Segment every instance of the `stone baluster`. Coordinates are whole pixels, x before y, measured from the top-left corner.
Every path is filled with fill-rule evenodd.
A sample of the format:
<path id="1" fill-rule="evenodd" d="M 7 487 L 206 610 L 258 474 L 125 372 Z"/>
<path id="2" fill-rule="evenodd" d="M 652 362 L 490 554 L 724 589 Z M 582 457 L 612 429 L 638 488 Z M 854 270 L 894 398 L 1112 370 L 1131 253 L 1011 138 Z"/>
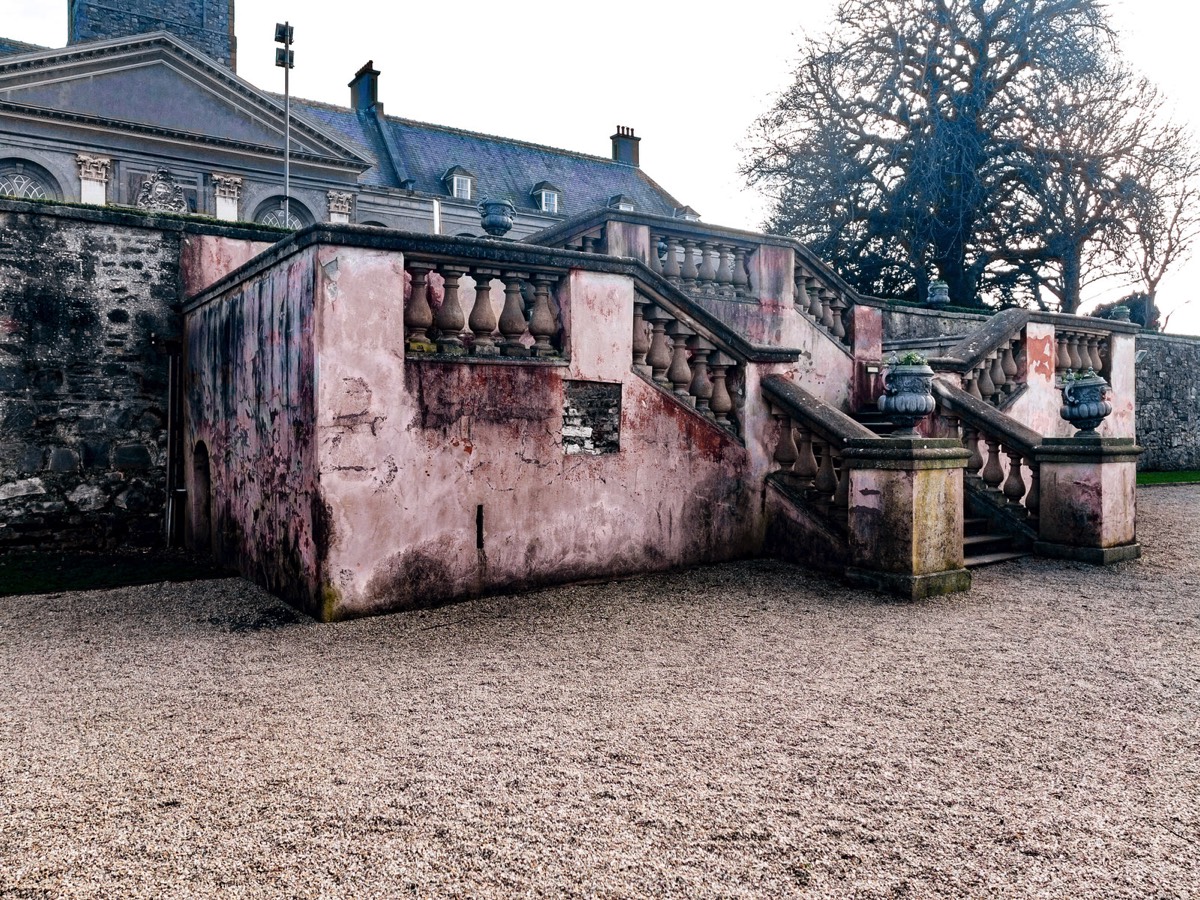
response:
<path id="1" fill-rule="evenodd" d="M 727 385 L 727 371 L 733 364 L 733 360 L 721 351 L 715 351 L 709 358 L 709 368 L 713 391 L 709 401 L 709 406 L 717 423 L 730 427 L 733 423 L 729 415 L 734 407 L 733 400 L 729 393 Z"/>
<path id="2" fill-rule="evenodd" d="M 1031 517 L 1038 518 L 1040 507 L 1040 471 L 1034 460 L 1029 459 L 1025 461 L 1030 470 L 1030 486 L 1027 494 L 1025 498 L 1025 507 Z"/>
<path id="3" fill-rule="evenodd" d="M 647 355 L 651 347 L 651 342 L 648 330 L 648 324 L 644 316 L 648 303 L 641 300 L 635 300 L 634 305 L 633 330 L 632 339 L 633 365 L 634 370 L 648 377 L 653 373 L 647 362 Z"/>
<path id="4" fill-rule="evenodd" d="M 525 312 L 521 284 L 526 277 L 524 273 L 504 272 L 503 279 L 505 286 L 505 300 L 499 322 L 499 330 L 502 336 L 501 351 L 503 356 L 518 357 L 529 356 L 529 351 L 522 341 L 526 331 Z"/>
<path id="5" fill-rule="evenodd" d="M 1088 336 L 1087 341 L 1087 351 L 1091 367 L 1096 373 L 1100 373 L 1103 368 L 1103 362 L 1100 352 L 1100 336 Z"/>
<path id="6" fill-rule="evenodd" d="M 694 406 L 695 400 L 689 390 L 693 375 L 688 361 L 687 342 L 694 334 L 693 330 L 681 321 L 675 320 L 669 324 L 667 329 L 673 343 L 672 360 L 666 375 L 672 385 L 675 395 L 684 402 Z"/>
<path id="7" fill-rule="evenodd" d="M 832 335 L 840 341 L 844 342 L 847 334 L 844 323 L 843 315 L 848 306 L 842 294 L 839 292 L 834 294 L 831 300 L 831 315 L 832 319 L 831 328 Z"/>
<path id="8" fill-rule="evenodd" d="M 963 385 L 966 392 L 976 399 L 982 401 L 984 399 L 980 390 L 978 379 L 978 371 L 974 370 L 968 375 L 964 377 Z"/>
<path id="9" fill-rule="evenodd" d="M 811 482 L 816 477 L 818 470 L 818 465 L 813 449 L 813 436 L 810 430 L 802 426 L 797 427 L 800 438 L 797 448 L 798 456 L 794 468 L 795 473 L 801 478 Z"/>
<path id="10" fill-rule="evenodd" d="M 794 466 L 799 457 L 799 453 L 795 443 L 791 418 L 787 413 L 772 406 L 771 411 L 772 416 L 780 422 L 779 438 L 777 442 L 773 458 L 783 472 L 793 472 Z"/>
<path id="11" fill-rule="evenodd" d="M 1101 338 L 1098 347 L 1098 351 L 1102 364 L 1102 370 L 1096 370 L 1100 374 L 1111 381 L 1110 356 L 1109 350 L 1110 344 L 1108 338 Z"/>
<path id="12" fill-rule="evenodd" d="M 665 387 L 671 383 L 667 380 L 666 373 L 672 362 L 673 355 L 665 332 L 666 324 L 673 319 L 662 310 L 654 306 L 649 306 L 644 316 L 653 329 L 650 348 L 645 361 L 651 368 L 651 377 L 657 383 Z"/>
<path id="13" fill-rule="evenodd" d="M 1026 492 L 1026 486 L 1022 477 L 1022 457 L 1019 451 L 1005 447 L 1004 451 L 1008 457 L 1009 461 L 1008 475 L 1003 485 L 1002 492 L 1011 507 L 1020 507 L 1021 501 Z"/>
<path id="14" fill-rule="evenodd" d="M 976 369 L 977 374 L 976 379 L 981 398 L 989 403 L 996 392 L 995 386 L 990 377 L 990 365 L 986 362 Z"/>
<path id="15" fill-rule="evenodd" d="M 660 249 L 660 245 L 663 245 L 663 239 L 661 235 L 650 233 L 649 238 L 649 257 L 648 264 L 649 268 L 657 274 L 663 275 L 663 261 L 659 254 Z"/>
<path id="16" fill-rule="evenodd" d="M 749 278 L 746 267 L 746 249 L 739 247 L 735 247 L 732 277 L 732 282 L 735 289 L 740 293 L 745 293 L 749 292 L 750 285 Z"/>
<path id="17" fill-rule="evenodd" d="M 593 254 L 598 253 L 599 238 L 595 236 L 585 235 L 582 239 L 582 252 Z"/>
<path id="18" fill-rule="evenodd" d="M 1067 348 L 1070 365 L 1071 370 L 1077 372 L 1083 370 L 1085 364 L 1079 352 L 1080 337 L 1076 334 L 1068 334 Z"/>
<path id="19" fill-rule="evenodd" d="M 662 272 L 664 276 L 670 279 L 679 279 L 681 276 L 681 269 L 679 261 L 679 253 L 681 248 L 678 240 L 667 235 L 664 239 L 666 244 L 666 254 L 664 259 Z"/>
<path id="20" fill-rule="evenodd" d="M 814 277 L 810 275 L 805 278 L 805 288 L 808 299 L 808 304 L 807 313 L 815 322 L 820 323 L 823 313 L 818 280 Z"/>
<path id="21" fill-rule="evenodd" d="M 451 266 L 443 266 L 441 270 L 444 280 L 443 301 L 436 315 L 436 323 L 438 330 L 437 348 L 440 353 L 451 355 L 461 355 L 466 352 L 462 338 L 462 333 L 466 324 L 466 320 L 459 297 L 459 281 L 468 269 Z"/>
<path id="22" fill-rule="evenodd" d="M 836 474 L 837 478 L 837 486 L 834 493 L 833 502 L 834 507 L 840 510 L 848 510 L 849 502 L 849 494 L 850 472 L 841 453 L 836 452 L 837 464 Z"/>
<path id="23" fill-rule="evenodd" d="M 719 285 L 726 286 L 733 284 L 733 247 L 726 244 L 718 244 L 716 247 L 719 257 L 719 263 L 717 269 L 716 280 Z"/>
<path id="24" fill-rule="evenodd" d="M 700 335 L 696 335 L 689 342 L 692 352 L 691 366 L 693 375 L 688 390 L 695 399 L 696 408 L 705 414 L 709 414 L 713 387 L 708 372 L 708 359 L 711 353 L 716 349 L 715 345 Z"/>
<path id="25" fill-rule="evenodd" d="M 409 352 L 424 353 L 432 353 L 437 349 L 430 339 L 428 333 L 434 324 L 434 314 L 428 298 L 427 276 L 434 268 L 433 264 L 422 262 L 410 262 L 408 267 L 411 275 L 411 296 L 405 309 L 404 320 L 406 332 L 406 345 Z"/>
<path id="26" fill-rule="evenodd" d="M 1067 343 L 1066 336 L 1061 333 L 1056 333 L 1056 374 L 1060 377 L 1070 370 L 1071 365 L 1069 355 L 1067 351 Z"/>
<path id="27" fill-rule="evenodd" d="M 834 469 L 832 447 L 828 441 L 821 441 L 819 449 L 819 463 L 813 486 L 822 499 L 830 500 L 837 490 L 838 480 Z"/>
<path id="28" fill-rule="evenodd" d="M 834 324 L 833 300 L 835 295 L 832 291 L 826 288 L 821 288 L 819 292 L 821 304 L 820 324 L 828 330 L 832 331 Z"/>
<path id="29" fill-rule="evenodd" d="M 555 276 L 538 273 L 532 277 L 535 288 L 534 304 L 529 324 L 529 330 L 535 341 L 531 351 L 532 355 L 539 358 L 552 357 L 558 355 L 552 343 L 558 332 L 558 323 L 551 297 L 551 285 L 557 281 Z"/>
<path id="30" fill-rule="evenodd" d="M 1001 358 L 1001 362 L 1002 370 L 1005 376 L 1005 390 L 1010 393 L 1016 388 L 1016 379 L 1019 372 L 1019 368 L 1016 361 L 1013 348 L 1016 342 L 1010 342 L 1004 346 Z"/>
<path id="31" fill-rule="evenodd" d="M 711 284 L 717 282 L 717 276 L 716 259 L 713 254 L 713 244 L 709 242 L 703 241 L 699 243 L 699 249 L 701 262 L 698 273 L 699 279 L 707 284 Z"/>
<path id="32" fill-rule="evenodd" d="M 979 447 L 980 434 L 977 429 L 970 427 L 964 427 L 964 448 L 971 452 L 966 468 L 966 475 L 977 478 L 984 463 Z"/>
<path id="33" fill-rule="evenodd" d="M 988 450 L 988 458 L 981 474 L 982 479 L 988 489 L 997 492 L 1004 478 L 1004 473 L 1000 458 L 999 442 L 985 435 L 984 439 Z"/>
<path id="34" fill-rule="evenodd" d="M 681 276 L 683 281 L 687 283 L 692 283 L 697 282 L 699 271 L 696 265 L 694 252 L 697 246 L 697 242 L 690 239 L 682 239 L 681 242 L 683 249 L 683 260 L 681 270 Z"/>
<path id="35" fill-rule="evenodd" d="M 497 355 L 499 351 L 493 336 L 497 326 L 497 322 L 491 299 L 491 280 L 500 274 L 493 270 L 479 268 L 471 271 L 476 284 L 474 304 L 468 320 L 468 325 L 474 337 L 472 353 L 479 356 L 490 356 Z"/>
<path id="36" fill-rule="evenodd" d="M 1003 368 L 1002 354 L 998 353 L 992 358 L 989 374 L 995 389 L 994 398 L 994 402 L 998 403 L 1004 394 L 1004 389 L 1008 381 L 1007 375 Z"/>

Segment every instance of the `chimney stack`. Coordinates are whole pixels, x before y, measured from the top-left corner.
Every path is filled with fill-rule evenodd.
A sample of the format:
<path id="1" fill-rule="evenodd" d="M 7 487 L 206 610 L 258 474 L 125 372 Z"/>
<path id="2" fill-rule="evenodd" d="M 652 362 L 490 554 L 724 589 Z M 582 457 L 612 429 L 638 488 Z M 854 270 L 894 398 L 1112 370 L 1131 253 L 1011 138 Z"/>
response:
<path id="1" fill-rule="evenodd" d="M 616 133 L 611 136 L 612 144 L 612 160 L 636 167 L 640 167 L 639 156 L 639 144 L 641 139 L 635 136 L 633 128 L 625 126 L 617 126 Z"/>
<path id="2" fill-rule="evenodd" d="M 382 115 L 383 105 L 378 100 L 378 81 L 380 72 L 373 67 L 373 60 L 369 60 L 356 74 L 349 84 L 351 91 L 351 107 L 357 111 L 369 111 L 374 107 Z"/>

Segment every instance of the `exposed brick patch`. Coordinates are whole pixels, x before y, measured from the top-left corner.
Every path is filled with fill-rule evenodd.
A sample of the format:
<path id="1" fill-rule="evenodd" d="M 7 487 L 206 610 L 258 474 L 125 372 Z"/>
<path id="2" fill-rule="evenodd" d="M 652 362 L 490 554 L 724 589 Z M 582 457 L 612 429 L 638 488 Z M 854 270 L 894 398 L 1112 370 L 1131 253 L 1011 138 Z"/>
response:
<path id="1" fill-rule="evenodd" d="M 577 454 L 601 455 L 618 452 L 620 447 L 621 384 L 580 381 L 566 381 L 565 386 L 564 413 L 562 436 L 563 452 L 568 455 Z"/>

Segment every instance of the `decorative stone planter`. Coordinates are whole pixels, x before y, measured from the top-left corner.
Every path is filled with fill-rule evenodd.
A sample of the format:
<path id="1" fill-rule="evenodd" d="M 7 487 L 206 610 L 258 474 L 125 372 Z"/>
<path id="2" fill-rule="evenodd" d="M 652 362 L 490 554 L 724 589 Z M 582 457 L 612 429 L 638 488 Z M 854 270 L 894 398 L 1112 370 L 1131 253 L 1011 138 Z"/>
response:
<path id="1" fill-rule="evenodd" d="M 949 305 L 950 301 L 947 282 L 940 280 L 933 280 L 929 285 L 927 301 L 927 305 L 931 307 L 939 307 Z"/>
<path id="2" fill-rule="evenodd" d="M 515 207 L 509 200 L 492 200 L 484 199 L 479 205 L 483 229 L 490 235 L 496 237 L 502 237 L 513 227 L 515 216 Z"/>
<path id="3" fill-rule="evenodd" d="M 878 398 L 877 406 L 899 429 L 893 436 L 900 437 L 910 437 L 916 434 L 915 425 L 935 410 L 936 402 L 932 395 L 932 384 L 933 370 L 926 364 L 900 364 L 889 367 L 885 379 L 885 393 Z"/>
<path id="4" fill-rule="evenodd" d="M 1112 411 L 1112 405 L 1106 398 L 1110 390 L 1108 383 L 1090 368 L 1084 376 L 1066 381 L 1062 384 L 1063 405 L 1060 412 L 1061 417 L 1069 422 L 1079 430 L 1077 436 L 1097 436 L 1096 428 Z"/>

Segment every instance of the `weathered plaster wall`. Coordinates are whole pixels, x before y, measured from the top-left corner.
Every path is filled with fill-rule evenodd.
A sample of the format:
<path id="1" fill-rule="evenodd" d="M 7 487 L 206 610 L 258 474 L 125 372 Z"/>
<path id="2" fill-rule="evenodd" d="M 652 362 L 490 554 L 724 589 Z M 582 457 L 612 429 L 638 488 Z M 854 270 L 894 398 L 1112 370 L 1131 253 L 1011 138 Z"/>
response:
<path id="1" fill-rule="evenodd" d="M 315 440 L 315 383 L 317 376 L 314 342 L 315 249 L 288 256 L 281 264 L 243 282 L 223 298 L 188 312 L 185 322 L 185 357 L 187 404 L 185 468 L 189 503 L 189 536 L 193 546 L 211 545 L 216 559 L 238 569 L 276 593 L 305 608 L 316 609 L 320 602 L 319 568 L 324 516 L 318 491 Z M 204 493 L 203 456 L 196 451 L 202 443 L 208 455 L 211 494 Z M 212 512 L 209 523 L 202 520 L 205 507 Z"/>
<path id="2" fill-rule="evenodd" d="M 1139 462 L 1139 468 L 1150 471 L 1200 470 L 1200 338 L 1147 333 L 1137 336 L 1136 349 L 1146 353 L 1136 366 L 1137 406 L 1137 441 L 1146 450 Z"/>
<path id="3" fill-rule="evenodd" d="M 328 618 L 359 615 L 492 590 L 580 578 L 618 575 L 748 555 L 758 550 L 761 527 L 756 468 L 765 471 L 766 452 L 748 449 L 630 372 L 633 284 L 628 278 L 575 271 L 558 294 L 571 322 L 569 365 L 406 361 L 401 350 L 402 310 L 396 299 L 403 265 L 399 254 L 326 246 L 320 250 L 318 427 L 320 483 L 329 511 Z M 562 441 L 564 382 L 567 378 L 621 384 L 620 451 L 595 456 L 564 452 Z"/>
<path id="4" fill-rule="evenodd" d="M 208 234 L 188 234 L 183 237 L 180 247 L 180 280 L 183 297 L 193 296 L 264 251 L 271 245 L 268 241 Z"/>
<path id="5" fill-rule="evenodd" d="M 177 315 L 179 233 L 0 209 L 0 548 L 25 544 L 92 547 L 124 542 L 142 544 L 156 540 L 162 529 L 167 418 L 168 359 L 164 343 L 178 337 Z"/>
<path id="6" fill-rule="evenodd" d="M 888 341 L 968 335 L 978 329 L 989 317 L 983 314 L 953 312 L 882 303 L 880 307 L 883 320 L 883 340 Z"/>

